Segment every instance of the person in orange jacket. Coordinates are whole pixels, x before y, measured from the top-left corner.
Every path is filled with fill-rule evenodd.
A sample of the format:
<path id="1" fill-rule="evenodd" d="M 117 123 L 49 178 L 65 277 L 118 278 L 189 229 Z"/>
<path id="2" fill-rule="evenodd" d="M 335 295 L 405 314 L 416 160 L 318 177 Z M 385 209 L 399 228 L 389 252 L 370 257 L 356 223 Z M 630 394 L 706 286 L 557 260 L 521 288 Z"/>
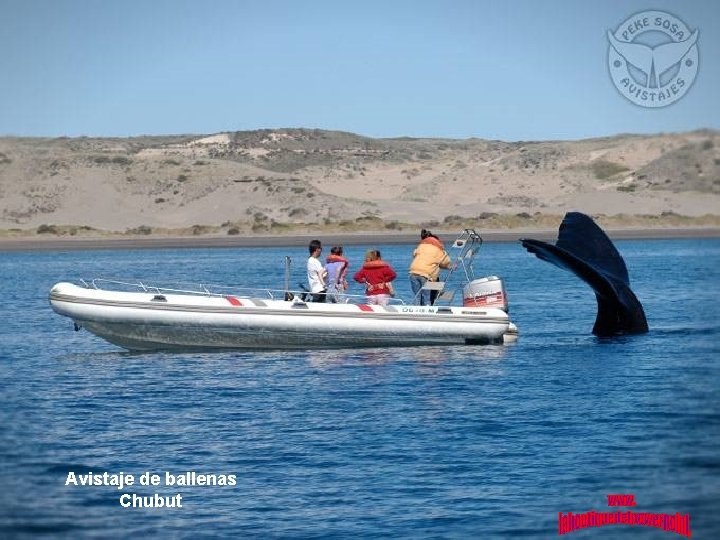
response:
<path id="1" fill-rule="evenodd" d="M 376 250 L 370 250 L 366 252 L 364 265 L 354 276 L 355 281 L 366 284 L 366 300 L 368 304 L 386 305 L 394 294 L 391 282 L 397 277 L 396 273 L 388 263 L 382 260 L 380 251 Z"/>

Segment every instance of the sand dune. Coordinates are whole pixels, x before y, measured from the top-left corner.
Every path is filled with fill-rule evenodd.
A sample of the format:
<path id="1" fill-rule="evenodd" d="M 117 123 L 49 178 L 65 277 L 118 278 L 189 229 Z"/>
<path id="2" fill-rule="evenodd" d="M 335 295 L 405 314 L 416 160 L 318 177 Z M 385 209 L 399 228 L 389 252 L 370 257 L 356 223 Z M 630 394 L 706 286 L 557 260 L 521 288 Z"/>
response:
<path id="1" fill-rule="evenodd" d="M 577 141 L 522 142 L 430 139 L 372 139 L 348 133 L 300 129 L 289 129 L 197 135 L 119 139 L 63 138 L 58 139 L 0 138 L 0 227 L 7 234 L 33 234 L 38 231 L 97 235 L 106 231 L 153 233 L 191 229 L 194 234 L 243 234 L 311 230 L 326 226 L 345 231 L 382 228 L 394 230 L 417 225 L 449 226 L 469 221 L 490 227 L 547 227 L 568 210 L 578 210 L 629 226 L 720 226 L 720 139 L 717 132 L 705 130 L 678 134 L 628 135 Z"/>

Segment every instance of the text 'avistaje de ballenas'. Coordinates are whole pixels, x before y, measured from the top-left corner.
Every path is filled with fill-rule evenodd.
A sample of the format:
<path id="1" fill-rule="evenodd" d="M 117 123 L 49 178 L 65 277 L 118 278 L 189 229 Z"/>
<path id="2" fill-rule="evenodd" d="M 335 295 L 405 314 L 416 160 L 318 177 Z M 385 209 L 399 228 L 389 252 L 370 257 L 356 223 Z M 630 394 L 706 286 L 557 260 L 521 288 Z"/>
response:
<path id="1" fill-rule="evenodd" d="M 96 473 L 90 472 L 82 474 L 69 471 L 64 484 L 69 487 L 114 487 L 121 491 L 131 488 L 141 490 L 145 487 L 169 487 L 173 488 L 196 487 L 233 487 L 237 485 L 236 474 L 200 474 L 193 471 L 180 473 L 162 472 L 158 474 L 147 471 L 138 476 L 122 472 L 116 473 Z M 163 495 L 159 493 L 146 494 L 125 492 L 120 495 L 119 504 L 126 508 L 183 508 L 183 495 L 179 493 L 168 495 Z"/>

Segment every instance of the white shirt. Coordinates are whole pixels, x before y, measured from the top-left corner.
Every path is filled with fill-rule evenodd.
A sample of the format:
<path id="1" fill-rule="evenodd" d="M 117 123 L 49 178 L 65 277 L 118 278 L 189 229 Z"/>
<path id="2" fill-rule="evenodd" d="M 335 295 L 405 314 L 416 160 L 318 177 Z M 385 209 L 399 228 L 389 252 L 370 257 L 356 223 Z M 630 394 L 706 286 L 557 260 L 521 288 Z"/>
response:
<path id="1" fill-rule="evenodd" d="M 325 288 L 323 277 L 325 271 L 321 263 L 318 258 L 310 256 L 307 262 L 307 277 L 311 292 L 314 293 L 318 293 L 324 290 Z"/>

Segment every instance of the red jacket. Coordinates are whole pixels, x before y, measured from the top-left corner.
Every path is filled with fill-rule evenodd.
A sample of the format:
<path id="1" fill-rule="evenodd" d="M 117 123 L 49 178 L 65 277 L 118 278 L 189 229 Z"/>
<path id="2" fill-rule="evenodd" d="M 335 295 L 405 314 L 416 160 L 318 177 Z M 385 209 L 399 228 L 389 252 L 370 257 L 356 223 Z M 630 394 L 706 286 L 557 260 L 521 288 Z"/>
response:
<path id="1" fill-rule="evenodd" d="M 392 294 L 386 284 L 394 280 L 397 276 L 395 272 L 387 262 L 380 260 L 375 261 L 366 261 L 361 269 L 354 275 L 354 279 L 361 283 L 366 283 L 367 290 L 366 295 L 388 294 Z"/>

